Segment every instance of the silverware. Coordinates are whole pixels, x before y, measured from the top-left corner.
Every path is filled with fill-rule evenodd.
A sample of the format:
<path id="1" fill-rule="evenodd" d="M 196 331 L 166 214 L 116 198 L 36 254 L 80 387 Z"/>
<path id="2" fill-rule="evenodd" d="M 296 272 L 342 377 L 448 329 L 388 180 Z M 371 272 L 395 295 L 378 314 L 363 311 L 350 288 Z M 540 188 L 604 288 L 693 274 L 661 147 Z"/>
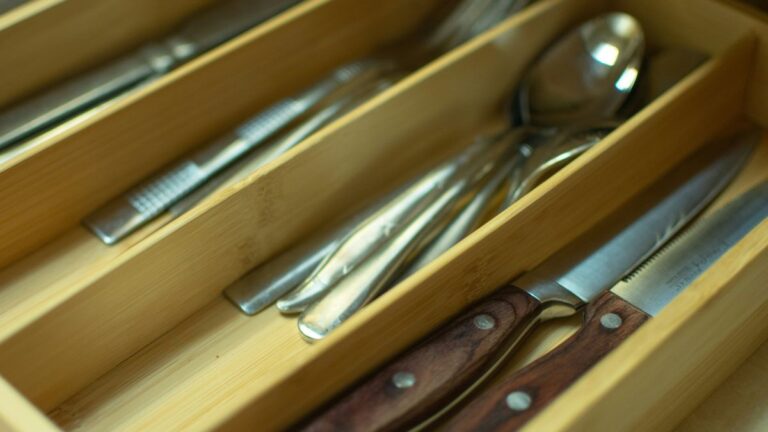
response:
<path id="1" fill-rule="evenodd" d="M 697 221 L 616 285 L 586 306 L 585 321 L 578 332 L 541 358 L 519 371 L 488 388 L 472 400 L 470 404 L 458 411 L 446 429 L 455 431 L 478 430 L 518 430 L 582 375 L 642 326 L 645 321 L 656 315 L 682 291 L 687 288 L 726 252 L 756 226 L 768 217 L 768 183 L 763 182 L 713 214 Z M 505 400 L 511 393 L 528 401 L 525 408 L 514 410 L 506 406 Z"/>
<path id="2" fill-rule="evenodd" d="M 225 184 L 233 184 L 235 178 L 243 178 L 258 168 L 294 146 L 320 128 L 361 103 L 364 98 L 345 98 L 332 90 L 347 81 L 366 81 L 361 76 L 371 79 L 365 71 L 379 73 L 379 67 L 394 77 L 396 68 L 392 60 L 370 59 L 351 63 L 338 69 L 334 80 L 322 82 L 306 94 L 284 101 L 255 117 L 234 133 L 219 140 L 152 179 L 146 181 L 122 197 L 117 198 L 86 218 L 83 223 L 106 244 L 114 244 L 169 209 L 174 216 L 180 215 Z M 260 154 L 254 156 L 251 163 L 242 163 L 224 173 L 219 173 L 269 138 L 318 104 L 323 100 L 329 101 L 329 105 L 302 124 L 297 125 L 297 130 L 274 145 L 274 150 L 265 150 Z M 378 86 L 378 90 L 392 84 L 393 80 Z M 367 97 L 373 95 L 377 91 L 369 91 Z M 506 3 L 510 0 L 501 0 L 500 3 Z"/>
<path id="3" fill-rule="evenodd" d="M 297 287 L 317 268 L 318 264 L 337 248 L 343 239 L 357 227 L 360 223 L 379 210 L 412 186 L 414 182 L 410 182 L 389 194 L 337 225 L 319 232 L 305 241 L 296 244 L 278 256 L 252 269 L 240 279 L 225 289 L 224 294 L 231 302 L 247 315 L 254 315 Z"/>
<path id="4" fill-rule="evenodd" d="M 513 154 L 496 164 L 495 168 L 483 186 L 469 202 L 425 248 L 409 266 L 399 280 L 403 280 L 431 262 L 463 238 L 479 227 L 489 212 L 489 206 L 505 187 L 510 188 L 516 187 L 514 182 L 509 180 L 513 177 L 513 171 L 520 171 L 521 159 L 517 154 Z M 521 140 L 513 134 L 523 132 L 518 130 L 509 132 L 499 139 L 507 141 L 507 147 L 513 148 L 512 144 Z"/>
<path id="5" fill-rule="evenodd" d="M 324 295 L 340 280 L 345 277 L 379 248 L 393 238 L 433 202 L 439 198 L 451 185 L 454 179 L 466 176 L 466 167 L 470 165 L 489 149 L 490 143 L 479 142 L 464 151 L 460 156 L 447 162 L 422 177 L 380 210 L 359 224 L 301 285 L 295 292 L 277 302 L 277 308 L 286 313 L 300 312 L 308 305 Z"/>
<path id="6" fill-rule="evenodd" d="M 26 2 L 28 0 L 4 0 L 0 1 L 0 14 L 7 12 Z"/>
<path id="7" fill-rule="evenodd" d="M 191 18 L 171 36 L 162 42 L 148 44 L 131 54 L 68 81 L 0 113 L 0 149 L 10 146 L 96 106 L 132 88 L 158 77 L 194 57 L 239 34 L 295 4 L 299 0 L 228 0 Z M 180 172 L 179 176 L 186 175 Z"/>
<path id="8" fill-rule="evenodd" d="M 573 123 L 590 123 L 612 116 L 626 98 L 635 82 L 644 44 L 643 34 L 636 21 L 627 14 L 612 13 L 588 21 L 558 40 L 544 52 L 525 76 L 513 100 L 520 106 L 524 130 L 551 125 L 563 126 Z M 337 282 L 342 284 L 350 271 L 326 270 L 333 274 L 333 278 L 326 277 L 325 262 L 320 264 L 316 273 L 305 281 L 303 292 L 312 292 L 299 303 L 301 308 L 325 295 Z M 327 300 L 331 307 L 323 307 L 322 318 L 312 317 L 318 322 L 314 325 L 309 325 L 305 316 L 300 317 L 299 329 L 307 339 L 316 339 L 323 336 L 342 321 L 341 316 L 334 319 L 328 318 L 334 306 L 346 318 L 350 313 L 350 309 L 340 301 Z M 364 255 L 339 254 L 334 267 L 349 270 L 346 261 L 353 261 L 355 266 L 374 251 L 368 249 Z M 607 65 L 607 59 L 601 57 L 594 51 L 609 46 L 615 49 L 613 61 Z M 553 76 L 564 82 L 553 90 L 546 86 L 552 86 Z M 371 291 L 367 286 L 358 281 L 356 285 L 361 293 Z M 395 261 L 394 257 L 373 255 L 371 259 Z M 367 301 L 371 296 L 346 294 L 346 298 L 363 298 Z M 562 76 L 564 71 L 577 70 L 575 76 Z M 630 73 L 632 80 L 620 78 L 628 74 L 627 70 L 634 70 L 634 74 Z M 523 132 L 509 135 L 515 137 L 525 137 Z M 377 267 L 372 263 L 366 263 L 366 267 Z M 376 224 L 380 222 L 374 220 L 364 222 Z M 532 157 L 519 153 L 518 157 Z M 363 304 L 355 304 L 354 308 L 359 308 Z M 338 298 L 331 293 L 331 299 Z"/>
<path id="9" fill-rule="evenodd" d="M 398 271 L 429 241 L 430 237 L 444 225 L 456 208 L 459 200 L 488 175 L 500 161 L 504 159 L 503 154 L 509 154 L 511 149 L 507 146 L 497 142 L 495 147 L 467 165 L 451 179 L 447 188 L 425 208 L 393 237 L 374 251 L 363 261 L 337 281 L 329 292 L 304 310 L 299 319 L 298 324 L 301 334 L 310 341 L 320 340 L 351 316 L 398 276 Z"/>
<path id="10" fill-rule="evenodd" d="M 536 267 L 470 307 L 437 331 L 352 389 L 304 429 L 310 431 L 355 429 L 355 425 L 362 425 L 371 430 L 425 429 L 462 402 L 467 400 L 499 370 L 525 339 L 543 321 L 574 314 L 613 285 L 657 250 L 719 194 L 741 168 L 754 146 L 754 138 L 742 137 L 737 145 L 718 147 L 725 152 L 698 154 L 688 159 L 635 197 L 626 205 Z M 492 408 L 507 409 L 504 399 Z M 460 430 L 485 430 L 481 428 L 468 427 Z"/>
<path id="11" fill-rule="evenodd" d="M 114 244 L 153 219 L 212 178 L 224 169 L 279 132 L 314 106 L 346 85 L 354 87 L 364 84 L 378 74 L 382 63 L 372 62 L 359 62 L 350 64 L 333 72 L 329 77 L 295 97 L 281 101 L 247 121 L 234 131 L 205 146 L 154 177 L 133 188 L 124 195 L 113 200 L 84 219 L 83 223 L 106 244 Z M 284 147 L 293 140 L 288 138 L 283 141 Z"/>

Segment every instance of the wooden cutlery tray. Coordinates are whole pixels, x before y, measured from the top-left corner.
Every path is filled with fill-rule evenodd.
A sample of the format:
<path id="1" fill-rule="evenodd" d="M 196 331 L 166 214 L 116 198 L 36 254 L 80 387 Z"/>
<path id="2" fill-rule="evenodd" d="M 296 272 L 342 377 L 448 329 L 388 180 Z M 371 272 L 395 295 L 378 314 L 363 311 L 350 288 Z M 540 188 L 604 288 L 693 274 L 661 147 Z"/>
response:
<path id="1" fill-rule="evenodd" d="M 746 120 L 768 127 L 768 18 L 739 4 L 715 0 L 540 0 L 491 30 L 423 67 L 237 185 L 216 193 L 192 211 L 154 231 L 164 220 L 109 248 L 78 223 L 89 212 L 164 165 L 222 133 L 270 103 L 297 92 L 343 62 L 372 53 L 412 31 L 440 3 L 436 0 L 307 0 L 275 18 L 64 129 L 40 137 L 0 155 L 0 429 L 24 431 L 73 430 L 274 430 L 287 428 L 475 300 L 537 264 L 595 224 L 704 143 Z M 533 58 L 559 34 L 588 17 L 607 10 L 624 10 L 640 19 L 651 47 L 688 47 L 711 55 L 707 62 L 585 154 L 422 271 L 388 291 L 320 343 L 309 345 L 299 337 L 294 317 L 282 317 L 274 308 L 247 318 L 221 296 L 221 291 L 251 268 L 328 223 L 350 213 L 466 143 L 500 113 L 502 102 Z M 526 428 L 535 431 L 665 430 L 676 427 L 768 337 L 768 223 L 763 222 L 657 316 L 574 385 Z M 11 67 L 0 68 L 0 106 L 161 33 L 210 0 L 36 0 L 0 17 L 0 60 Z M 764 143 L 722 201 L 768 176 L 768 139 Z M 540 347 L 514 359 L 517 366 L 577 327 L 578 319 L 550 325 L 536 341 Z"/>

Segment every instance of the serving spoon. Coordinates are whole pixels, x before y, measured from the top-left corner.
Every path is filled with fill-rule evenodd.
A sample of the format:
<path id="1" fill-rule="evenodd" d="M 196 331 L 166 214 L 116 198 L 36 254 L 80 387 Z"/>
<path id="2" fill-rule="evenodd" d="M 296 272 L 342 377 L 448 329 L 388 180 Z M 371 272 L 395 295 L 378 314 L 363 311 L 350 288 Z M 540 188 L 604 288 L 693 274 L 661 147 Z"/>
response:
<path id="1" fill-rule="evenodd" d="M 644 48 L 644 37 L 638 23 L 627 14 L 611 13 L 587 21 L 554 43 L 533 65 L 526 74 L 512 99 L 513 112 L 521 115 L 519 119 L 512 117 L 512 128 L 502 133 L 500 139 L 511 135 L 525 137 L 514 125 L 520 124 L 532 131 L 552 126 L 563 127 L 574 124 L 593 124 L 612 118 L 629 95 L 637 78 Z M 403 257 L 393 254 L 373 255 L 379 262 L 373 264 L 367 263 L 361 271 L 377 283 L 361 283 L 353 269 L 342 274 L 335 272 L 336 278 L 329 283 L 322 266 L 304 283 L 304 287 L 322 284 L 323 292 L 329 292 L 305 309 L 298 321 L 299 331 L 309 340 L 320 340 L 343 322 L 397 276 L 392 267 L 404 265 Z M 282 302 L 302 306 L 319 297 L 318 291 L 301 290 Z M 355 282 L 353 287 L 347 287 L 346 277 Z M 519 152 L 516 157 L 523 160 L 527 157 Z M 519 167 L 522 163 L 513 163 L 510 168 Z M 326 262 L 334 260 L 335 252 Z M 562 71 L 577 71 L 570 75 Z M 409 249 L 404 248 L 404 253 L 412 253 Z M 425 224 L 424 229 L 435 228 Z M 334 282 L 342 286 L 333 287 Z M 534 153 L 538 147 L 531 147 Z"/>

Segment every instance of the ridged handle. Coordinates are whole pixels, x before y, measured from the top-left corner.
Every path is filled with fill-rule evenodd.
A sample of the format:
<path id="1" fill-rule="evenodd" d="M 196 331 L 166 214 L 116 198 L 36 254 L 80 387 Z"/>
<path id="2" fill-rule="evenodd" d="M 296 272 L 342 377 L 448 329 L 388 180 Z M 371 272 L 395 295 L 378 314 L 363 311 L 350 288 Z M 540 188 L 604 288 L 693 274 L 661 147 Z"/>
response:
<path id="1" fill-rule="evenodd" d="M 126 198 L 135 209 L 148 218 L 154 217 L 166 210 L 172 204 L 204 182 L 206 177 L 197 165 L 191 162 L 184 162 L 162 175 L 152 179 L 127 193 Z"/>

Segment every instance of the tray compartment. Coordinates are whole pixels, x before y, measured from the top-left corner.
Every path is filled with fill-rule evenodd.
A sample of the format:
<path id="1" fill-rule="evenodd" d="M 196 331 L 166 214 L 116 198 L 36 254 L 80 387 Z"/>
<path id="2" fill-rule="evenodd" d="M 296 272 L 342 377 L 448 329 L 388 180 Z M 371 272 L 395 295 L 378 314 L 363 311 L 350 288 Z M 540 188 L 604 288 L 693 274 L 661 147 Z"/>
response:
<path id="1" fill-rule="evenodd" d="M 0 317 L 0 374 L 65 430 L 128 429 L 250 430 L 255 424 L 266 430 L 283 429 L 483 295 L 535 265 L 592 226 L 709 139 L 722 133 L 746 112 L 760 121 L 760 110 L 750 108 L 759 42 L 748 28 L 737 27 L 708 0 L 685 0 L 688 7 L 704 5 L 706 25 L 684 18 L 688 10 L 654 0 L 652 12 L 641 12 L 643 1 L 545 0 L 424 68 L 319 133 L 265 169 L 81 275 L 44 291 L 14 325 Z M 249 269 L 341 213 L 350 211 L 456 148 L 484 126 L 534 55 L 562 30 L 602 10 L 616 7 L 638 13 L 654 45 L 700 47 L 713 58 L 629 121 L 593 149 L 426 268 L 375 300 L 323 342 L 309 346 L 299 338 L 293 318 L 283 318 L 272 308 L 252 318 L 243 316 L 218 295 L 222 289 Z M 588 430 L 596 425 L 627 431 L 652 414 L 658 427 L 671 427 L 765 337 L 768 293 L 758 293 L 768 265 L 768 224 L 762 224 L 666 310 L 575 385 L 530 426 L 538 430 Z M 72 235 L 65 238 L 78 256 L 40 251 L 0 277 L 12 283 L 0 290 L 0 308 L 6 291 L 20 299 L 34 292 L 33 280 L 47 276 L 26 276 L 22 270 L 62 268 L 100 254 Z M 688 358 L 667 372 L 677 374 L 664 386 L 648 388 L 671 359 Z M 724 319 L 733 319 L 705 342 L 692 348 L 685 343 Z M 767 171 L 768 157 L 754 159 L 748 183 Z M 734 356 L 716 362 L 716 352 L 732 347 Z M 732 335 L 746 331 L 748 336 L 738 341 Z M 672 404 L 690 395 L 691 402 Z M 324 169 L 338 167 L 332 176 Z"/>
<path id="2" fill-rule="evenodd" d="M 316 81 L 337 65 L 366 54 L 409 32 L 436 2 L 431 0 L 377 2 L 370 0 L 308 0 L 160 78 L 107 104 L 75 125 L 41 136 L 18 148 L 17 153 L 0 163 L 0 207 L 3 211 L 0 227 L 0 269 L 23 257 L 78 226 L 82 218 L 109 200 L 189 151 L 221 135 L 275 101 L 293 94 Z"/>

